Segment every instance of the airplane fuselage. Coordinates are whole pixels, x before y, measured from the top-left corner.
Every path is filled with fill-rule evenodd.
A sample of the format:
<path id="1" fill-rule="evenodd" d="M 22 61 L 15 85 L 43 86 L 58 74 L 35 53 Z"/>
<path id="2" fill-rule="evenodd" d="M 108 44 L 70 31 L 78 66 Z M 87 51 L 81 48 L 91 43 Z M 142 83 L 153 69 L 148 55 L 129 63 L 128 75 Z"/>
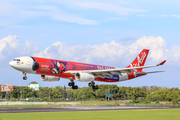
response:
<path id="1" fill-rule="evenodd" d="M 124 68 L 117 68 L 109 66 L 98 65 L 83 63 L 75 62 L 60 60 L 51 59 L 35 57 L 20 57 L 16 58 L 8 64 L 14 68 L 18 70 L 23 72 L 24 76 L 23 79 L 25 80 L 27 79 L 26 74 L 26 73 L 37 74 L 41 75 L 41 80 L 46 81 L 52 82 L 53 81 L 59 81 L 61 77 L 62 78 L 65 78 L 70 80 L 71 82 L 68 83 L 69 86 L 72 86 L 72 89 L 78 89 L 78 85 L 75 85 L 74 80 L 85 82 L 90 82 L 87 84 L 95 90 L 98 89 L 98 86 L 95 86 L 95 82 L 93 81 L 110 82 L 118 82 L 128 80 L 151 73 L 156 73 L 161 72 L 163 71 L 147 72 L 143 72 L 142 69 L 145 68 L 154 67 L 162 65 L 167 61 L 165 60 L 159 64 L 154 65 L 144 66 L 149 50 L 144 48 L 141 52 L 130 65 Z"/>
<path id="2" fill-rule="evenodd" d="M 37 74 L 41 75 L 56 76 L 54 77 L 64 78 L 72 80 L 76 80 L 75 75 L 73 75 L 65 73 L 65 71 L 69 71 L 69 70 L 73 71 L 74 70 L 82 72 L 80 71 L 84 70 L 102 70 L 115 69 L 115 67 L 108 66 L 98 65 L 83 63 L 75 62 L 60 60 L 51 59 L 35 57 L 20 57 L 16 58 L 12 61 L 9 64 L 14 68 L 25 73 Z M 138 75 L 134 72 L 130 72 L 132 73 L 122 73 L 121 75 L 117 74 L 107 75 L 107 74 L 102 77 L 96 77 L 95 76 L 94 81 L 109 82 L 117 82 L 131 79 L 135 78 L 139 76 L 146 75 L 144 72 L 140 72 L 143 74 Z M 92 81 L 92 79 L 88 80 L 78 80 L 80 81 L 87 82 Z"/>

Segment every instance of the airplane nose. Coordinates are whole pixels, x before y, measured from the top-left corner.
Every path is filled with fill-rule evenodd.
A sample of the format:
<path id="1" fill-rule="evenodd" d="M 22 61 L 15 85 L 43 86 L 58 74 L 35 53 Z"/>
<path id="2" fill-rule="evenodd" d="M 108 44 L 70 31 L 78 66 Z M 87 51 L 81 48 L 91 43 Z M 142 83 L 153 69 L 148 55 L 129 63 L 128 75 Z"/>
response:
<path id="1" fill-rule="evenodd" d="M 12 61 L 10 62 L 9 63 L 9 64 L 12 68 L 13 66 L 13 61 Z"/>

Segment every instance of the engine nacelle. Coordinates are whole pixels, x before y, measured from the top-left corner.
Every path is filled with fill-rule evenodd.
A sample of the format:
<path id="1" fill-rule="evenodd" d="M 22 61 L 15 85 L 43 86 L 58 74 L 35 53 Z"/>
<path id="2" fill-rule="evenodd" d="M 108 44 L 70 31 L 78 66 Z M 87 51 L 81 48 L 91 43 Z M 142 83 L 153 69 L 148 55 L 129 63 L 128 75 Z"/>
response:
<path id="1" fill-rule="evenodd" d="M 52 82 L 55 81 L 59 81 L 60 79 L 60 77 L 51 76 L 47 75 L 41 75 L 41 80 L 44 81 Z"/>
<path id="2" fill-rule="evenodd" d="M 96 78 L 92 75 L 88 73 L 82 73 L 80 72 L 75 74 L 75 79 L 78 81 L 88 82 L 89 81 L 94 81 L 95 79 Z"/>

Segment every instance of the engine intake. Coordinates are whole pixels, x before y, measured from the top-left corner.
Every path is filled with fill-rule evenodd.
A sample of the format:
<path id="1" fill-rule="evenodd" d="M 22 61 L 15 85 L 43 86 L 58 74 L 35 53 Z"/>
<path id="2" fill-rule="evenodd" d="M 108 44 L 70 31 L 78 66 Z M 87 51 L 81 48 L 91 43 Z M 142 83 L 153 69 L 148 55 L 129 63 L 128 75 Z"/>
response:
<path id="1" fill-rule="evenodd" d="M 33 71 L 35 71 L 39 69 L 39 63 L 38 62 L 34 62 L 33 66 L 32 67 Z"/>
<path id="2" fill-rule="evenodd" d="M 75 79 L 78 81 L 88 82 L 89 81 L 94 81 L 95 79 L 96 78 L 92 75 L 88 73 L 83 73 L 79 72 L 81 73 L 76 73 L 75 75 Z"/>
<path id="3" fill-rule="evenodd" d="M 44 81 L 50 81 L 48 82 L 59 81 L 60 79 L 60 77 L 51 76 L 47 75 L 41 75 L 41 80 Z"/>

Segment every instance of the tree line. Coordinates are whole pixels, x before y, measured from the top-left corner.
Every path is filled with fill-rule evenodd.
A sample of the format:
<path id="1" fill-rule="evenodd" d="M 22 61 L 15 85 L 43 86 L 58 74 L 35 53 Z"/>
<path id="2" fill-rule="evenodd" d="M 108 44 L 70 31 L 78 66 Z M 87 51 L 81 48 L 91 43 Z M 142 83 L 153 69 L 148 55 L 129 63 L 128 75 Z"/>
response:
<path id="1" fill-rule="evenodd" d="M 59 100 L 102 100 L 100 101 L 109 100 L 131 100 L 135 102 L 142 100 L 145 101 L 157 102 L 158 101 L 173 101 L 177 102 L 180 101 L 180 89 L 178 88 L 171 88 L 152 86 L 132 87 L 128 87 L 113 85 L 105 85 L 101 84 L 103 85 L 98 85 L 99 89 L 98 90 L 94 90 L 90 87 L 83 87 L 79 88 L 76 90 L 70 89 L 72 88 L 67 88 L 59 86 L 53 87 L 41 87 L 40 86 L 39 91 L 35 91 L 32 89 L 26 86 L 14 86 L 14 88 L 12 92 L 8 92 L 7 97 L 8 100 L 41 100 L 46 99 L 54 101 Z M 5 93 L 2 93 L 2 98 L 5 99 Z M 112 94 L 112 97 L 108 97 L 107 93 L 108 94 Z"/>

